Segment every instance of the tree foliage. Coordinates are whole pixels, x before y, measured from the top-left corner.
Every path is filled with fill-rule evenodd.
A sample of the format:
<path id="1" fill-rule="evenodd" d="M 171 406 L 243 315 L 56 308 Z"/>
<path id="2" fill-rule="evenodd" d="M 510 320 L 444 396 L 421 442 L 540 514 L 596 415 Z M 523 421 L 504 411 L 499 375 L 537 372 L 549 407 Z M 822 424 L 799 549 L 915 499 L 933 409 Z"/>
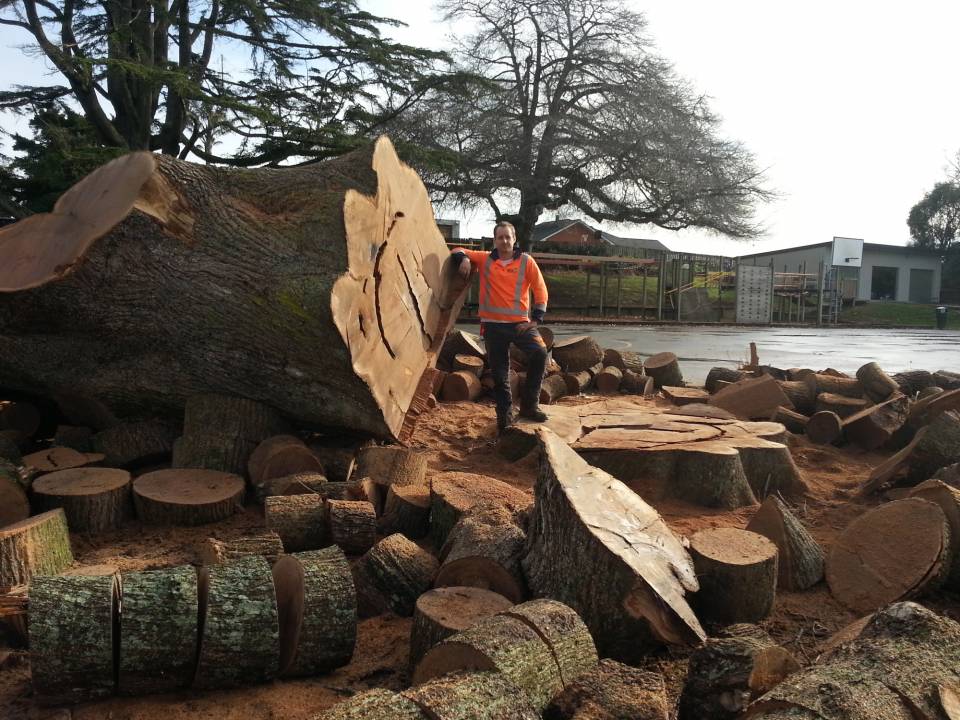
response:
<path id="1" fill-rule="evenodd" d="M 476 29 L 455 52 L 456 69 L 447 82 L 433 89 L 416 109 L 394 122 L 394 131 L 409 143 L 404 149 L 439 200 L 468 205 L 488 205 L 497 217 L 512 220 L 524 245 L 542 211 L 570 206 L 598 221 L 652 223 L 671 230 L 696 226 L 743 239 L 760 231 L 751 217 L 754 203 L 771 197 L 750 153 L 740 144 L 721 137 L 719 120 L 703 98 L 677 77 L 669 63 L 656 55 L 644 33 L 645 19 L 615 0 L 445 0 L 440 5 L 447 21 L 469 21 Z"/>
<path id="2" fill-rule="evenodd" d="M 375 133 L 387 114 L 404 110 L 417 96 L 416 82 L 440 54 L 388 41 L 380 36 L 380 26 L 400 24 L 360 10 L 355 0 L 100 0 L 24 0 L 17 2 L 0 0 L 0 24 L 16 27 L 56 67 L 65 84 L 51 87 L 21 86 L 0 93 L 0 108 L 28 111 L 65 98 L 77 104 L 103 146 L 128 150 L 149 149 L 186 158 L 191 153 L 208 160 L 243 165 L 281 162 L 293 156 L 321 158 L 339 154 L 355 145 L 359 136 Z M 239 150 L 227 158 L 214 153 L 211 140 L 229 132 L 241 138 Z M 222 71 L 224 52 L 232 64 L 242 56 L 249 65 L 234 73 Z"/>
<path id="3" fill-rule="evenodd" d="M 907 222 L 912 240 L 915 246 L 946 253 L 952 249 L 960 236 L 960 183 L 948 182 L 939 182 L 910 211 Z"/>

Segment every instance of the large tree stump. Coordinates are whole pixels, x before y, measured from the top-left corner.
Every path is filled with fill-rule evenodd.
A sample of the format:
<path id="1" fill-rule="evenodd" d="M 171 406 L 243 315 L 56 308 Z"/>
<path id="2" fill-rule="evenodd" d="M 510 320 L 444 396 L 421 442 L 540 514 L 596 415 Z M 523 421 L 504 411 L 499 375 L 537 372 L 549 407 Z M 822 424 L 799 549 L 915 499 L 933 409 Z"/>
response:
<path id="1" fill-rule="evenodd" d="M 697 532 L 690 539 L 690 551 L 700 584 L 700 590 L 695 600 L 700 616 L 715 622 L 723 624 L 759 621 L 767 617 L 773 609 L 777 580 L 777 547 L 773 542 L 759 534 L 733 528 L 714 528 Z"/>
<path id="2" fill-rule="evenodd" d="M 28 618 L 32 683 L 38 701 L 44 704 L 61 704 L 87 701 L 110 696 L 115 689 L 114 652 L 116 619 L 118 611 L 119 591 L 116 576 L 38 576 L 31 581 L 29 592 L 30 611 Z"/>
<path id="3" fill-rule="evenodd" d="M 508 678 L 497 672 L 459 672 L 448 676 L 438 677 L 404 692 L 404 696 L 419 705 L 432 720 L 539 720 L 540 715 L 527 697 Z"/>
<path id="4" fill-rule="evenodd" d="M 284 553 L 283 544 L 279 535 L 271 530 L 242 536 L 229 540 L 221 540 L 214 538 L 208 538 L 202 542 L 198 550 L 198 556 L 201 564 L 206 565 L 219 564 L 247 556 L 254 555 L 262 556 L 272 563 Z"/>
<path id="5" fill-rule="evenodd" d="M 0 340 L 5 348 L 0 373 L 17 390 L 40 392 L 68 388 L 76 395 L 100 401 L 119 416 L 177 415 L 189 396 L 212 391 L 265 403 L 301 425 L 340 427 L 385 438 L 398 437 L 419 384 L 459 310 L 460 288 L 449 283 L 447 248 L 435 226 L 428 194 L 414 171 L 400 163 L 387 138 L 329 162 L 299 167 L 225 171 L 144 152 L 125 155 L 93 173 L 61 197 L 53 211 L 0 230 Z"/>
<path id="6" fill-rule="evenodd" d="M 398 532 L 380 541 L 355 563 L 353 567 L 358 599 L 358 609 L 361 617 L 368 617 L 390 611 L 401 616 L 412 616 L 417 598 L 430 588 L 438 567 L 437 559 Z"/>
<path id="7" fill-rule="evenodd" d="M 283 543 L 284 549 L 289 552 L 317 549 L 328 544 L 329 533 L 327 512 L 324 499 L 318 495 L 303 494 L 290 496 L 275 496 L 267 497 L 265 503 L 265 526 L 279 535 Z"/>
<path id="8" fill-rule="evenodd" d="M 122 629 L 120 640 L 118 675 L 118 686 L 121 693 L 133 695 L 170 691 L 191 684 L 197 646 L 198 588 L 197 571 L 191 565 L 143 572 L 127 573 L 122 576 Z"/>
<path id="9" fill-rule="evenodd" d="M 101 532 L 119 527 L 130 514 L 130 473 L 124 470 L 105 468 L 73 468 L 44 475 L 33 481 L 32 490 L 37 504 L 43 511 L 60 507 L 64 509 L 70 529 L 76 532 Z"/>
<path id="10" fill-rule="evenodd" d="M 565 337 L 554 342 L 552 353 L 553 358 L 559 365 L 563 372 L 572 373 L 584 371 L 603 361 L 604 352 L 593 338 L 589 336 Z"/>
<path id="11" fill-rule="evenodd" d="M 200 571 L 201 625 L 202 631 L 194 687 L 201 689 L 226 688 L 267 681 L 278 676 L 280 651 L 277 601 L 270 565 L 263 557 L 249 556 L 230 562 L 205 568 Z"/>
<path id="12" fill-rule="evenodd" d="M 690 656 L 688 673 L 679 702 L 678 720 L 731 720 L 739 716 L 751 701 L 767 692 L 789 675 L 799 670 L 801 666 L 792 655 L 774 642 L 762 627 L 746 624 L 735 624 L 726 628 L 720 637 L 710 639 Z"/>
<path id="13" fill-rule="evenodd" d="M 371 548 L 376 542 L 377 519 L 373 506 L 370 502 L 345 500 L 326 500 L 327 516 L 326 524 L 329 529 L 330 540 L 348 555 L 361 555 Z"/>
<path id="14" fill-rule="evenodd" d="M 950 530 L 943 512 L 938 505 L 919 498 L 908 498 L 887 503 L 871 510 L 852 521 L 833 546 L 827 560 L 826 575 L 832 594 L 845 605 L 858 612 L 871 612 L 888 603 L 934 590 L 943 583 L 950 569 L 951 551 Z"/>
<path id="15" fill-rule="evenodd" d="M 538 711 L 542 710 L 553 696 L 563 688 L 558 665 L 548 644 L 527 623 L 512 617 L 499 615 L 479 622 L 471 627 L 448 638 L 427 651 L 417 666 L 412 681 L 417 685 L 453 672 L 464 670 L 495 670 L 501 673 L 524 693 Z"/>
<path id="16" fill-rule="evenodd" d="M 242 508 L 245 484 L 242 477 L 225 472 L 199 469 L 171 469 L 152 472 L 140 476 L 133 483 L 134 500 L 138 517 L 147 524 L 197 525 L 215 522 L 228 518 Z"/>
<path id="17" fill-rule="evenodd" d="M 356 594 L 349 564 L 340 548 L 332 547 L 320 550 L 284 556 L 272 568 L 277 597 L 280 627 L 280 674 L 289 677 L 306 676 L 329 672 L 350 662 L 355 647 L 357 630 L 357 609 Z"/>
<path id="18" fill-rule="evenodd" d="M 960 624 L 913 603 L 903 602 L 894 604 L 880 611 L 869 620 L 855 639 L 839 647 L 819 661 L 791 675 L 750 706 L 744 717 L 766 720 L 802 720 L 824 718 L 859 720 L 914 720 L 918 718 L 951 718 L 949 693 L 960 681 Z"/>
<path id="19" fill-rule="evenodd" d="M 67 568 L 73 561 L 66 517 L 62 508 L 39 514 L 0 529 L 0 590 L 29 583 L 35 575 L 55 575 Z"/>
<path id="20" fill-rule="evenodd" d="M 860 367 L 855 374 L 863 388 L 864 394 L 876 404 L 886 400 L 899 390 L 899 385 L 895 380 L 885 373 L 878 363 L 870 362 Z"/>
<path id="21" fill-rule="evenodd" d="M 930 479 L 915 487 L 910 493 L 910 497 L 915 497 L 932 502 L 939 506 L 945 515 L 950 531 L 952 549 L 950 561 L 950 568 L 945 585 L 952 590 L 960 590 L 960 489 L 951 486 L 938 479 Z"/>
<path id="22" fill-rule="evenodd" d="M 431 480 L 431 537 L 436 548 L 442 547 L 450 531 L 457 522 L 471 507 L 480 502 L 491 502 L 500 504 L 512 512 L 525 511 L 532 503 L 532 498 L 522 491 L 508 484 L 490 477 L 476 474 L 455 472 L 436 473 Z"/>
<path id="23" fill-rule="evenodd" d="M 645 360 L 643 366 L 645 374 L 653 378 L 656 387 L 660 388 L 664 386 L 683 386 L 683 379 L 676 354 L 664 352 L 651 356 Z"/>
<path id="24" fill-rule="evenodd" d="M 527 593 L 521 565 L 526 542 L 526 534 L 509 519 L 509 514 L 505 513 L 500 522 L 487 522 L 485 517 L 467 515 L 461 518 L 450 534 L 441 552 L 443 561 L 434 581 L 435 587 L 454 586 L 470 586 L 490 590 L 506 597 L 515 603 L 522 602 Z"/>
<path id="25" fill-rule="evenodd" d="M 359 693 L 335 705 L 321 715 L 313 716 L 312 720 L 431 720 L 417 704 L 401 695 L 389 690 L 377 688 Z"/>
<path id="26" fill-rule="evenodd" d="M 824 574 L 824 553 L 822 549 L 800 522 L 776 496 L 768 496 L 747 525 L 746 530 L 762 535 L 774 543 L 778 551 L 778 587 L 794 591 L 805 590 L 820 581 Z"/>
<path id="27" fill-rule="evenodd" d="M 400 533 L 413 540 L 423 538 L 429 533 L 430 521 L 430 488 L 426 485 L 391 485 L 388 490 L 383 513 L 378 522 L 378 531 L 384 534 Z"/>
<path id="28" fill-rule="evenodd" d="M 22 521 L 30 516 L 30 503 L 25 491 L 18 480 L 0 472 L 0 528 Z"/>
<path id="29" fill-rule="evenodd" d="M 508 609 L 513 605 L 511 601 L 495 592 L 475 587 L 439 587 L 422 594 L 416 601 L 411 629 L 409 671 L 412 675 L 424 654 L 431 648 L 443 640 L 474 625 L 478 622 Z"/>
<path id="30" fill-rule="evenodd" d="M 574 609 L 586 623 L 602 655 L 624 660 L 639 659 L 655 641 L 695 645 L 705 634 L 683 595 L 698 588 L 692 561 L 680 541 L 650 506 L 622 483 L 598 468 L 591 467 L 555 434 L 542 428 L 538 433 L 542 445 L 540 470 L 535 490 L 536 500 L 528 533 L 528 552 L 522 563 L 531 590 L 536 596 L 554 598 Z"/>
<path id="31" fill-rule="evenodd" d="M 160 462 L 168 458 L 172 452 L 174 433 L 167 425 L 156 420 L 124 423 L 100 431 L 92 437 L 93 448 L 96 452 L 105 454 L 104 464 L 113 467 L 133 467 Z"/>
<path id="32" fill-rule="evenodd" d="M 669 708 L 663 675 L 637 669 L 612 660 L 604 659 L 592 670 L 583 674 L 550 701 L 543 713 L 544 720 L 669 720 Z"/>

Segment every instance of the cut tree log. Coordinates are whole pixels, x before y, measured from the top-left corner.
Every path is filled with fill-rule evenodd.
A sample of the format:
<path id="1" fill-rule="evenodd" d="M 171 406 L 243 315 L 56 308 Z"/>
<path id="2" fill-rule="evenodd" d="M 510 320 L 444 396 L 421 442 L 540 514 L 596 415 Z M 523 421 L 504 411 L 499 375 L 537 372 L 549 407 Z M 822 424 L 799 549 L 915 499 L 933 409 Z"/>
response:
<path id="1" fill-rule="evenodd" d="M 405 691 L 403 696 L 418 705 L 431 720 L 540 720 L 540 714 L 527 697 L 507 677 L 497 672 L 459 672 L 447 676 L 439 677 Z"/>
<path id="2" fill-rule="evenodd" d="M 613 366 L 607 366 L 593 379 L 598 392 L 605 394 L 611 394 L 619 391 L 623 375 L 622 371 Z"/>
<path id="3" fill-rule="evenodd" d="M 562 374 L 547 376 L 542 382 L 539 398 L 540 404 L 553 404 L 560 398 L 568 394 L 568 390 L 567 383 Z"/>
<path id="4" fill-rule="evenodd" d="M 459 632 L 467 629 L 484 619 L 498 614 L 514 605 L 510 600 L 494 592 L 475 587 L 454 587 L 437 587 L 421 595 L 416 601 L 411 629 L 409 671 L 411 676 L 425 653 L 441 641 Z"/>
<path id="5" fill-rule="evenodd" d="M 165 692 L 188 686 L 192 680 L 197 646 L 199 598 L 197 572 L 191 565 L 143 572 L 125 573 L 122 577 L 122 622 L 118 666 L 118 686 L 120 693 L 132 695 Z"/>
<path id="6" fill-rule="evenodd" d="M 690 551 L 700 585 L 695 601 L 699 616 L 720 624 L 757 622 L 767 617 L 773 609 L 778 573 L 778 547 L 767 538 L 754 532 L 732 528 L 712 528 L 697 532 L 690 539 Z"/>
<path id="7" fill-rule="evenodd" d="M 300 473 L 323 473 L 324 469 L 322 464 L 315 454 L 301 440 L 291 441 L 278 441 L 274 439 L 271 445 L 258 462 L 250 462 L 246 465 L 250 471 L 250 481 L 254 488 L 262 487 L 272 479 L 284 477 Z"/>
<path id="8" fill-rule="evenodd" d="M 721 381 L 732 384 L 751 375 L 740 370 L 719 366 L 715 366 L 709 371 L 705 381 L 705 389 L 710 393 L 714 393 L 719 389 L 718 382 Z"/>
<path id="9" fill-rule="evenodd" d="M 787 677 L 800 669 L 800 665 L 791 654 L 772 640 L 765 630 L 755 625 L 735 624 L 724 629 L 721 637 L 711 638 L 691 655 L 687 677 L 679 701 L 678 720 L 731 720 L 739 716 L 751 701 L 766 693 Z"/>
<path id="10" fill-rule="evenodd" d="M 200 572 L 201 636 L 194 686 L 199 689 L 213 689 L 235 687 L 251 683 L 265 682 L 277 677 L 279 670 L 280 646 L 277 601 L 270 565 L 263 557 L 248 556 L 223 564 L 202 568 Z"/>
<path id="11" fill-rule="evenodd" d="M 892 378 L 896 381 L 901 392 L 911 398 L 924 389 L 935 385 L 932 373 L 925 370 L 914 370 L 896 373 Z"/>
<path id="12" fill-rule="evenodd" d="M 284 556 L 272 568 L 279 612 L 280 640 L 280 674 L 287 677 L 301 677 L 329 672 L 350 662 L 355 648 L 357 631 L 357 610 L 356 593 L 348 561 L 339 548 L 331 547 L 320 550 Z"/>
<path id="13" fill-rule="evenodd" d="M 945 584 L 948 589 L 955 590 L 960 590 L 960 489 L 951 486 L 938 479 L 930 479 L 913 488 L 910 492 L 910 497 L 915 497 L 935 503 L 943 512 L 950 528 L 952 551 L 950 561 L 950 567 Z"/>
<path id="14" fill-rule="evenodd" d="M 463 330 L 452 330 L 446 337 L 438 356 L 437 364 L 439 369 L 446 372 L 450 372 L 456 355 L 471 355 L 482 359 L 486 357 L 486 352 L 480 336 Z"/>
<path id="15" fill-rule="evenodd" d="M 66 516 L 61 508 L 42 513 L 13 524 L 0 528 L 0 591 L 5 591 L 11 587 L 28 584 L 35 575 L 56 575 L 68 567 L 73 561 Z"/>
<path id="16" fill-rule="evenodd" d="M 791 675 L 750 706 L 743 717 L 767 720 L 802 720 L 824 718 L 859 720 L 909 720 L 952 717 L 949 692 L 960 683 L 960 624 L 911 602 L 901 602 L 889 606 L 871 617 L 854 640 L 842 645 L 819 661 Z"/>
<path id="17" fill-rule="evenodd" d="M 294 168 L 239 169 L 231 173 L 146 152 L 130 153 L 97 170 L 65 193 L 51 211 L 0 230 L 0 340 L 5 348 L 0 373 L 16 389 L 41 393 L 68 388 L 74 396 L 100 401 L 120 417 L 176 416 L 189 396 L 212 391 L 269 404 L 300 426 L 341 427 L 387 439 L 398 438 L 424 371 L 429 367 L 462 303 L 464 285 L 450 282 L 448 249 L 435 225 L 428 194 L 414 171 L 400 162 L 386 137 L 330 162 Z M 63 361 L 35 362 L 41 356 Z M 124 353 L 104 352 L 122 345 Z"/>
<path id="18" fill-rule="evenodd" d="M 578 336 L 564 338 L 555 341 L 552 350 L 552 357 L 559 365 L 563 372 L 572 373 L 588 370 L 588 369 L 603 361 L 604 352 L 593 338 L 589 336 Z"/>
<path id="19" fill-rule="evenodd" d="M 888 399 L 895 393 L 899 391 L 899 384 L 884 371 L 877 362 L 870 362 L 860 367 L 856 372 L 856 376 L 864 390 L 864 394 L 875 403 L 880 403 Z"/>
<path id="20" fill-rule="evenodd" d="M 267 460 L 280 449 L 290 445 L 299 445 L 304 444 L 300 438 L 289 434 L 282 434 L 269 437 L 258 442 L 249 456 L 246 467 L 247 477 L 254 483 L 263 476 Z"/>
<path id="21" fill-rule="evenodd" d="M 442 547 L 450 531 L 460 518 L 478 502 L 493 502 L 501 505 L 511 512 L 525 511 L 532 503 L 532 498 L 522 491 L 494 478 L 478 474 L 454 472 L 444 472 L 433 475 L 431 482 L 431 538 L 436 548 Z"/>
<path id="22" fill-rule="evenodd" d="M 908 479 L 914 484 L 929 478 L 940 469 L 960 461 L 960 411 L 947 411 L 936 415 L 925 427 L 926 431 L 910 455 L 908 467 Z"/>
<path id="23" fill-rule="evenodd" d="M 262 504 L 267 497 L 279 495 L 317 494 L 327 497 L 334 493 L 326 488 L 327 478 L 322 474 L 315 472 L 301 472 L 285 476 L 269 479 L 258 485 L 251 484 L 255 499 Z"/>
<path id="24" fill-rule="evenodd" d="M 376 542 L 377 519 L 373 506 L 369 501 L 326 500 L 327 516 L 326 524 L 329 529 L 330 540 L 348 555 L 361 555 L 370 549 Z"/>
<path id="25" fill-rule="evenodd" d="M 339 703 L 320 715 L 311 716 L 311 720 L 431 720 L 420 708 L 417 704 L 399 694 L 389 690 L 379 688 L 358 693 Z"/>
<path id="26" fill-rule="evenodd" d="M 400 447 L 382 446 L 371 446 L 360 449 L 357 456 L 357 476 L 371 478 L 383 491 L 384 498 L 388 488 L 394 485 L 402 486 L 409 485 L 422 485 L 425 481 L 427 465 L 427 454 Z M 378 516 L 384 510 L 381 502 L 377 507 Z"/>
<path id="27" fill-rule="evenodd" d="M 916 398 L 918 401 L 935 397 L 945 392 L 944 389 L 935 386 L 931 386 L 917 392 Z"/>
<path id="28" fill-rule="evenodd" d="M 346 482 L 353 476 L 356 462 L 356 448 L 352 446 L 333 445 L 327 444 L 321 440 L 311 440 L 308 446 L 321 463 L 324 469 L 324 474 L 330 482 Z"/>
<path id="29" fill-rule="evenodd" d="M 644 362 L 643 368 L 646 375 L 652 377 L 657 388 L 665 386 L 683 386 L 683 379 L 677 357 L 674 353 L 662 352 L 649 357 Z"/>
<path id="30" fill-rule="evenodd" d="M 709 404 L 726 410 L 744 420 L 769 417 L 777 407 L 785 407 L 792 409 L 792 404 L 779 385 L 773 377 L 767 375 L 757 378 L 746 378 L 719 390 L 710 397 Z"/>
<path id="31" fill-rule="evenodd" d="M 418 685 L 452 672 L 468 670 L 498 671 L 520 689 L 539 713 L 562 687 L 559 667 L 547 642 L 525 622 L 502 614 L 478 622 L 471 627 L 444 640 L 427 651 L 417 666 L 412 679 L 414 684 Z"/>
<path id="32" fill-rule="evenodd" d="M 777 407 L 771 415 L 770 420 L 784 425 L 786 429 L 795 434 L 804 434 L 809 420 L 807 416 L 793 410 L 782 407 Z"/>
<path id="33" fill-rule="evenodd" d="M 484 368 L 485 363 L 483 358 L 461 354 L 455 356 L 452 365 L 452 371 L 464 371 L 472 373 L 479 378 Z"/>
<path id="34" fill-rule="evenodd" d="M 790 401 L 793 407 L 799 412 L 805 415 L 811 415 L 816 411 L 815 407 L 816 397 L 809 383 L 801 381 L 785 381 L 777 381 L 781 389 Z"/>
<path id="35" fill-rule="evenodd" d="M 820 581 L 824 575 L 824 552 L 798 519 L 789 510 L 780 499 L 774 496 L 768 496 L 759 509 L 746 526 L 746 530 L 762 535 L 774 543 L 778 550 L 778 577 L 777 584 L 779 588 L 795 591 L 805 590 Z"/>
<path id="36" fill-rule="evenodd" d="M 472 401 L 477 399 L 482 393 L 482 386 L 477 376 L 469 372 L 460 371 L 448 373 L 444 380 L 443 386 L 440 397 L 441 401 L 450 402 Z"/>
<path id="37" fill-rule="evenodd" d="M 262 556 L 272 563 L 284 553 L 283 544 L 279 535 L 271 530 L 243 536 L 229 540 L 221 540 L 214 538 L 208 538 L 201 543 L 198 552 L 199 561 L 203 565 L 210 565 L 219 564 L 251 555 Z"/>
<path id="38" fill-rule="evenodd" d="M 232 437 L 236 437 L 257 444 L 268 438 L 288 431 L 287 424 L 279 413 L 267 404 L 241 396 L 234 396 L 217 393 L 200 393 L 188 397 L 184 406 L 183 428 L 185 436 L 193 436 L 213 432 Z"/>
<path id="39" fill-rule="evenodd" d="M 703 404 L 709 401 L 709 394 L 704 390 L 697 388 L 665 386 L 661 388 L 661 392 L 673 405 L 682 406 L 692 404 Z"/>
<path id="40" fill-rule="evenodd" d="M 936 589 L 945 581 L 950 569 L 952 547 L 949 527 L 944 513 L 937 504 L 918 498 L 907 498 L 886 503 L 863 514 L 850 523 L 833 546 L 826 563 L 826 576 L 833 596 L 849 608 L 862 613 L 871 612 L 888 603 L 917 596 Z"/>
<path id="41" fill-rule="evenodd" d="M 454 545 L 466 545 L 460 536 L 474 534 L 475 530 L 474 526 L 478 524 L 498 527 L 513 525 L 525 532 L 529 519 L 528 514 L 530 507 L 519 511 L 513 511 L 494 501 L 487 500 L 476 503 L 468 509 L 448 534 L 446 540 L 439 550 L 438 557 L 442 562 L 446 558 Z"/>
<path id="42" fill-rule="evenodd" d="M 265 521 L 267 529 L 275 532 L 280 536 L 284 549 L 289 552 L 318 549 L 330 543 L 326 504 L 322 496 L 310 494 L 288 496 L 275 496 L 267 497 L 265 503 Z"/>
<path id="43" fill-rule="evenodd" d="M 641 670 L 609 659 L 600 660 L 596 668 L 581 675 L 553 699 L 543 712 L 543 720 L 668 720 L 670 715 L 664 678 L 660 674 Z"/>
<path id="44" fill-rule="evenodd" d="M 312 492 L 327 500 L 361 500 L 373 503 L 381 487 L 368 478 L 358 478 L 345 482 L 327 482 L 315 485 Z"/>
<path id="45" fill-rule="evenodd" d="M 938 370 L 932 374 L 933 384 L 944 389 L 946 391 L 960 389 L 960 373 L 944 370 Z"/>
<path id="46" fill-rule="evenodd" d="M 248 460 L 257 444 L 242 437 L 211 431 L 177 438 L 172 444 L 172 467 L 213 470 L 242 476 L 246 474 Z"/>
<path id="47" fill-rule="evenodd" d="M 639 374 L 631 370 L 627 369 L 622 371 L 622 377 L 620 387 L 621 392 L 628 394 L 638 394 L 642 392 L 644 388 L 647 376 Z"/>
<path id="48" fill-rule="evenodd" d="M 824 393 L 839 395 L 855 398 L 863 398 L 863 388 L 858 379 L 823 373 L 810 373 L 802 375 L 802 380 L 810 385 L 812 392 L 817 395 Z"/>
<path id="49" fill-rule="evenodd" d="M 17 480 L 4 474 L 0 473 L 0 528 L 22 521 L 30 516 L 30 503 L 26 493 L 23 488 Z"/>
<path id="50" fill-rule="evenodd" d="M 566 384 L 566 394 L 575 396 L 580 394 L 589 388 L 595 376 L 586 370 L 575 373 L 562 373 L 561 376 Z"/>
<path id="51" fill-rule="evenodd" d="M 131 474 L 125 470 L 106 468 L 73 468 L 41 476 L 33 482 L 32 491 L 38 507 L 43 511 L 59 508 L 64 509 L 70 529 L 75 532 L 101 532 L 119 527 L 131 513 Z"/>
<path id="52" fill-rule="evenodd" d="M 148 524 L 197 525 L 215 522 L 225 519 L 242 509 L 245 485 L 242 477 L 224 472 L 200 469 L 170 469 L 156 471 L 142 475 L 133 481 L 133 493 L 137 514 L 141 521 Z"/>
<path id="53" fill-rule="evenodd" d="M 430 521 L 430 487 L 425 485 L 391 485 L 388 490 L 383 514 L 379 519 L 377 525 L 378 531 L 383 534 L 390 534 L 398 532 L 413 540 L 421 539 L 429 533 Z"/>
<path id="54" fill-rule="evenodd" d="M 525 550 L 526 534 L 514 524 L 508 512 L 503 512 L 501 517 L 492 522 L 490 517 L 482 514 L 463 516 L 451 532 L 441 551 L 443 560 L 434 580 L 434 587 L 457 586 L 471 586 L 493 591 L 516 603 L 522 602 L 527 595 L 521 564 L 521 558 Z"/>
<path id="55" fill-rule="evenodd" d="M 873 469 L 867 480 L 863 483 L 858 493 L 862 496 L 866 496 L 880 489 L 896 476 L 900 469 L 908 463 L 916 447 L 923 440 L 928 428 L 921 428 L 907 445 Z"/>
<path id="56" fill-rule="evenodd" d="M 22 456 L 23 463 L 26 467 L 38 472 L 47 473 L 67 469 L 76 468 L 101 462 L 106 457 L 100 453 L 81 453 L 66 447 L 52 447 L 46 450 L 40 451 Z"/>
<path id="57" fill-rule="evenodd" d="M 411 616 L 418 597 L 430 588 L 438 567 L 437 559 L 398 532 L 381 540 L 353 565 L 353 569 L 358 601 L 358 610 L 360 617 L 369 617 L 389 611 L 401 616 Z"/>
<path id="58" fill-rule="evenodd" d="M 104 464 L 113 467 L 133 467 L 162 462 L 171 455 L 175 433 L 165 424 L 155 420 L 123 423 L 101 431 L 92 437 L 94 450 L 105 455 Z"/>
<path id="59" fill-rule="evenodd" d="M 842 419 L 846 418 L 863 410 L 869 406 L 870 402 L 863 398 L 857 398 L 831 393 L 823 392 L 816 397 L 815 408 L 816 412 L 833 412 Z"/>
<path id="60" fill-rule="evenodd" d="M 821 411 L 814 414 L 805 425 L 806 435 L 812 443 L 823 445 L 829 445 L 841 440 L 843 433 L 843 419 L 833 411 Z"/>
<path id="61" fill-rule="evenodd" d="M 653 641 L 695 645 L 706 636 L 683 595 L 699 589 L 692 562 L 683 545 L 652 508 L 622 483 L 599 469 L 590 466 L 553 432 L 540 428 L 541 464 L 535 491 L 536 501 L 528 534 L 528 549 L 522 565 L 533 594 L 558 600 L 575 610 L 587 625 L 602 655 L 626 661 L 642 657 Z"/>
<path id="62" fill-rule="evenodd" d="M 844 419 L 843 424 L 844 438 L 865 450 L 874 450 L 887 444 L 907 421 L 909 414 L 909 400 L 898 391 L 888 399 L 880 403 L 866 408 Z"/>
<path id="63" fill-rule="evenodd" d="M 115 690 L 114 653 L 119 603 L 119 589 L 116 574 L 96 576 L 35 576 L 30 585 L 28 627 L 30 642 L 30 662 L 33 688 L 38 703 L 54 705 L 89 701 L 111 696 Z"/>

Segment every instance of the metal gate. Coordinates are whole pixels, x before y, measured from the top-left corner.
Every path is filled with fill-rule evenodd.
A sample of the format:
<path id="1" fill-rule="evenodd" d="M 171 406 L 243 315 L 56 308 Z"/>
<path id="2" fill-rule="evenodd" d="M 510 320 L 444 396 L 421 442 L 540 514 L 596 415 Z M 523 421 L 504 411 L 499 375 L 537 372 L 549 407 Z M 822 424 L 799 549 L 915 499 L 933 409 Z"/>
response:
<path id="1" fill-rule="evenodd" d="M 736 282 L 737 291 L 736 304 L 736 322 L 747 324 L 768 324 L 771 320 L 773 285 L 773 269 L 768 266 L 750 266 L 740 264 L 737 269 Z"/>

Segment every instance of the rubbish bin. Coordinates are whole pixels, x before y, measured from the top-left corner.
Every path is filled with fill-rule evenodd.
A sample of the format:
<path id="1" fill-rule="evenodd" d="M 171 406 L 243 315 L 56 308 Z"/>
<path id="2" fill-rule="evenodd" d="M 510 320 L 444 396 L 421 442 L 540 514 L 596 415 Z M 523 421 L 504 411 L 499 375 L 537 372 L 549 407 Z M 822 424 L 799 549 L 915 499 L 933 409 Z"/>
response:
<path id="1" fill-rule="evenodd" d="M 947 322 L 947 307 L 943 306 L 939 306 L 935 308 L 936 318 L 936 325 L 937 329 L 945 329 Z"/>

